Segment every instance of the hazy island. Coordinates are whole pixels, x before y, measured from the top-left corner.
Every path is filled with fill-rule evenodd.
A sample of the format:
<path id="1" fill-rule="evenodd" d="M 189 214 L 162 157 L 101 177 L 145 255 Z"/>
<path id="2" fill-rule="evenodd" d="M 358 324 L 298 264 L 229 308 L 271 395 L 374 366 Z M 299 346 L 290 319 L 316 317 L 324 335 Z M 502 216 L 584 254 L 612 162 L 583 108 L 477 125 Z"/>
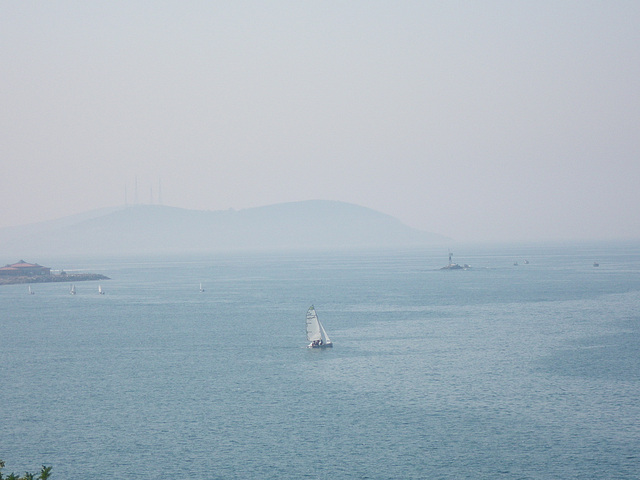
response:
<path id="1" fill-rule="evenodd" d="M 99 274 L 88 273 L 68 274 L 62 270 L 60 273 L 51 273 L 50 267 L 45 267 L 38 264 L 32 264 L 22 260 L 13 264 L 8 264 L 0 268 L 0 285 L 21 284 L 58 282 L 76 282 L 96 280 L 109 280 L 109 277 Z"/>
<path id="2" fill-rule="evenodd" d="M 0 251 L 3 255 L 18 258 L 23 255 L 52 257 L 66 255 L 95 256 L 98 251 L 100 255 L 199 254 L 217 252 L 284 250 L 299 250 L 443 246 L 450 245 L 451 239 L 438 234 L 417 230 L 386 214 L 361 206 L 341 202 L 318 200 L 308 200 L 237 210 L 212 211 L 192 210 L 160 205 L 132 205 L 95 210 L 56 220 L 27 225 L 0 228 Z"/>

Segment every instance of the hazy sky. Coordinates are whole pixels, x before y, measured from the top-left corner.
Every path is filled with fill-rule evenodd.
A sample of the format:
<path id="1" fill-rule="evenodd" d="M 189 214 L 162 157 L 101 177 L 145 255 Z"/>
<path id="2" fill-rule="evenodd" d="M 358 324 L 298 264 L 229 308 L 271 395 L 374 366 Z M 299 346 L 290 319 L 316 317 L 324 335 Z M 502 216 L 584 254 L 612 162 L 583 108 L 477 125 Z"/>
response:
<path id="1" fill-rule="evenodd" d="M 29 223 L 105 207 L 134 202 L 136 177 L 139 203 L 158 202 L 158 185 L 165 205 L 206 210 L 237 209 L 305 199 L 331 199 L 359 204 L 394 216 L 413 227 L 446 235 L 461 241 L 603 238 L 640 238 L 640 1 L 623 1 L 251 1 L 0 1 L 0 226 Z"/>

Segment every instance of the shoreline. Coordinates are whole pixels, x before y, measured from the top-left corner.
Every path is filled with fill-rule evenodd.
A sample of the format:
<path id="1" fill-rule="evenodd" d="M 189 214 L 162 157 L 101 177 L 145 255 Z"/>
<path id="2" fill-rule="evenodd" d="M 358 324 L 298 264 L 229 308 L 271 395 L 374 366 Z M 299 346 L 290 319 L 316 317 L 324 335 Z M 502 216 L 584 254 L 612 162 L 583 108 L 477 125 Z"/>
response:
<path id="1" fill-rule="evenodd" d="M 95 274 L 88 273 L 84 274 L 66 274 L 48 275 L 28 276 L 10 277 L 0 278 L 0 286 L 5 285 L 45 283 L 68 282 L 75 282 L 99 280 L 110 280 L 110 278 L 101 274 Z"/>

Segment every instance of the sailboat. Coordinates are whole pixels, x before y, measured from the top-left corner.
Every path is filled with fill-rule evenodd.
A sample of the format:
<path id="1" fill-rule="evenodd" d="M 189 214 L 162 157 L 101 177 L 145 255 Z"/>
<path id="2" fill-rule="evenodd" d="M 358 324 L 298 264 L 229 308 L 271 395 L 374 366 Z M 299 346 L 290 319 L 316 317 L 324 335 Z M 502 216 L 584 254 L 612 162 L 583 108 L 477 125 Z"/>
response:
<path id="1" fill-rule="evenodd" d="M 311 342 L 308 346 L 308 348 L 321 348 L 334 347 L 324 328 L 320 322 L 316 313 L 314 306 L 313 305 L 307 310 L 306 321 L 307 340 Z"/>
<path id="2" fill-rule="evenodd" d="M 200 283 L 200 291 L 201 293 L 205 291 L 202 285 L 202 283 Z"/>
<path id="3" fill-rule="evenodd" d="M 72 285 L 70 289 L 70 293 L 71 295 L 75 295 L 76 293 L 75 285 Z"/>
<path id="4" fill-rule="evenodd" d="M 33 295 L 35 292 L 32 290 L 30 284 L 28 287 L 28 293 L 31 295 Z"/>
<path id="5" fill-rule="evenodd" d="M 104 291 L 101 286 L 100 284 L 98 288 L 98 292 L 100 295 L 104 295 Z"/>

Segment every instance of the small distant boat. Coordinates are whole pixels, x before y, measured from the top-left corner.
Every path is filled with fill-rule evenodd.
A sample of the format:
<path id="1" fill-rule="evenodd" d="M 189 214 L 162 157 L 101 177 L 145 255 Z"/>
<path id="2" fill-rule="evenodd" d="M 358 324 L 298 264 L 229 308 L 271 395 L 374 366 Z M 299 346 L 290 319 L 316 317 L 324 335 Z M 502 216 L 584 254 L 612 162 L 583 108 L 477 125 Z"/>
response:
<path id="1" fill-rule="evenodd" d="M 314 306 L 313 305 L 307 310 L 306 321 L 307 340 L 311 342 L 308 346 L 308 348 L 325 348 L 334 347 L 324 328 L 320 322 L 316 313 Z"/>
<path id="2" fill-rule="evenodd" d="M 71 295 L 75 295 L 76 293 L 75 285 L 72 285 L 70 289 L 70 293 Z"/>
<path id="3" fill-rule="evenodd" d="M 201 293 L 205 291 L 202 285 L 202 283 L 200 283 L 200 286 L 199 290 Z"/>
<path id="4" fill-rule="evenodd" d="M 98 292 L 100 295 L 104 295 L 105 292 L 104 291 L 101 286 L 100 284 L 98 288 Z"/>
<path id="5" fill-rule="evenodd" d="M 598 262 L 594 262 L 593 265 L 595 267 L 599 267 L 599 263 Z"/>
<path id="6" fill-rule="evenodd" d="M 530 261 L 526 260 L 525 259 L 524 264 L 529 264 L 529 262 Z"/>
<path id="7" fill-rule="evenodd" d="M 518 262 L 517 261 L 513 263 L 514 266 L 518 266 Z"/>
<path id="8" fill-rule="evenodd" d="M 35 293 L 32 289 L 30 285 L 28 287 L 28 292 L 31 296 L 32 295 Z"/>

